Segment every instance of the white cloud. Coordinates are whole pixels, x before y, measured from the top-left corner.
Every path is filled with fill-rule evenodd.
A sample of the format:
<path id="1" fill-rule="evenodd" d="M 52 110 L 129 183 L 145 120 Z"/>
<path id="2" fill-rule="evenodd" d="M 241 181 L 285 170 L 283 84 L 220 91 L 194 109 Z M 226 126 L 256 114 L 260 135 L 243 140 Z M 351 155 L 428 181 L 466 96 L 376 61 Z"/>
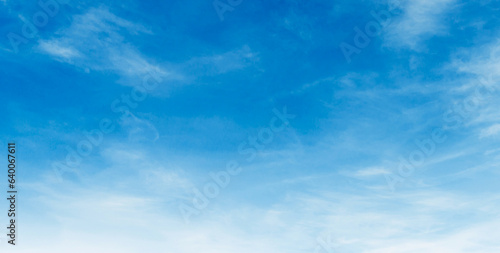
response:
<path id="1" fill-rule="evenodd" d="M 195 57 L 183 64 L 183 68 L 190 75 L 198 76 L 202 75 L 206 75 L 210 76 L 215 75 L 226 73 L 232 71 L 241 69 L 254 63 L 259 61 L 258 54 L 252 51 L 249 47 L 245 45 L 242 48 L 220 54 L 213 55 L 200 57 Z"/>
<path id="2" fill-rule="evenodd" d="M 412 1 L 406 1 L 403 7 L 403 13 L 401 17 L 396 17 L 392 24 L 388 27 L 387 42 L 388 46 L 399 48 L 406 47 L 415 50 L 422 50 L 422 41 L 433 36 L 447 34 L 448 26 L 445 22 L 445 16 L 452 7 L 456 0 L 414 0 Z"/>
<path id="3" fill-rule="evenodd" d="M 462 50 L 458 52 L 449 67 L 453 71 L 458 72 L 464 76 L 457 80 L 463 84 L 454 90 L 459 94 L 474 98 L 474 105 L 468 125 L 478 127 L 478 134 L 480 138 L 492 136 L 498 133 L 497 125 L 500 120 L 500 113 L 498 110 L 500 103 L 497 98 L 497 94 L 500 89 L 500 40 L 496 40 L 486 44 L 477 46 L 466 50 Z M 462 97 L 459 104 L 464 104 L 467 100 Z"/>
<path id="4" fill-rule="evenodd" d="M 498 135 L 500 132 L 500 124 L 495 124 L 487 128 L 482 130 L 480 134 L 480 138 L 483 138 Z"/>
<path id="5" fill-rule="evenodd" d="M 371 167 L 356 171 L 354 174 L 355 177 L 366 177 L 375 176 L 379 176 L 387 174 L 391 174 L 390 173 L 387 169 L 380 167 Z"/>
<path id="6" fill-rule="evenodd" d="M 153 123 L 149 120 L 144 118 L 140 118 L 135 115 L 131 113 L 126 116 L 127 117 L 122 117 L 120 121 L 120 125 L 128 134 L 128 138 L 130 142 L 146 141 L 151 142 L 156 142 L 159 138 L 159 133 L 157 129 Z"/>
<path id="7" fill-rule="evenodd" d="M 40 49 L 50 54 L 60 58 L 65 61 L 73 61 L 71 60 L 75 58 L 82 57 L 81 56 L 80 52 L 71 47 L 67 47 L 59 45 L 60 44 L 56 41 L 41 41 L 39 45 Z"/>
<path id="8" fill-rule="evenodd" d="M 38 193 L 31 196 L 25 196 L 27 205 L 36 205 L 39 210 L 36 217 L 26 213 L 23 218 L 28 225 L 23 230 L 23 242 L 16 252 L 55 252 L 84 252 L 104 250 L 108 252 L 134 253 L 143 250 L 159 250 L 182 253 L 208 252 L 212 253 L 249 252 L 314 252 L 320 238 L 331 237 L 335 252 L 403 252 L 410 253 L 423 251 L 432 253 L 451 252 L 463 253 L 468 252 L 495 253 L 500 249 L 497 230 L 500 220 L 497 212 L 499 195 L 483 195 L 481 199 L 468 194 L 419 189 L 390 194 L 385 191 L 374 190 L 358 193 L 344 193 L 338 188 L 333 192 L 326 192 L 309 189 L 309 194 L 289 192 L 286 197 L 264 206 L 256 206 L 246 202 L 221 201 L 220 196 L 190 224 L 185 224 L 172 198 L 178 198 L 176 190 L 168 186 L 190 184 L 185 177 L 175 171 L 151 167 L 145 155 L 129 165 L 141 170 L 141 175 L 149 177 L 153 181 L 143 181 L 145 177 L 132 175 L 126 168 L 100 177 L 92 177 L 92 187 L 77 187 L 73 184 L 52 186 L 40 184 L 25 186 Z M 381 173 L 380 168 L 367 168 L 361 174 Z M 140 187 L 143 183 L 167 186 L 153 189 Z M 120 185 L 127 190 L 117 192 Z M 49 228 L 51 233 L 42 233 Z M 123 181 L 126 173 L 130 177 Z M 463 220 L 456 217 L 468 217 Z M 39 221 L 31 224 L 31 220 Z"/>
<path id="9" fill-rule="evenodd" d="M 172 74 L 140 53 L 137 49 L 126 40 L 125 36 L 132 36 L 140 34 L 151 34 L 151 31 L 140 25 L 131 22 L 116 16 L 104 8 L 94 8 L 83 14 L 75 16 L 72 23 L 68 28 L 58 31 L 55 37 L 47 40 L 40 40 L 38 47 L 40 51 L 53 56 L 58 60 L 72 64 L 84 70 L 88 69 L 96 71 L 113 71 L 118 73 L 122 78 L 121 82 L 127 85 L 136 85 L 142 78 L 150 73 L 154 73 L 163 78 Z"/>
<path id="10" fill-rule="evenodd" d="M 467 84 L 466 88 L 474 88 L 480 85 L 489 86 L 494 86 L 497 90 L 500 79 L 500 40 L 495 40 L 488 44 L 483 45 L 476 48 L 469 49 L 459 52 L 458 56 L 451 62 L 451 67 L 462 73 L 475 76 L 473 80 Z"/>
<path id="11" fill-rule="evenodd" d="M 165 81 L 173 81 L 172 85 L 178 81 L 183 84 L 193 82 L 197 77 L 218 75 L 244 68 L 259 61 L 258 54 L 254 52 L 246 45 L 238 49 L 222 53 L 199 57 L 195 57 L 183 63 L 175 64 L 156 62 L 162 59 L 153 59 L 142 54 L 134 45 L 129 42 L 129 37 L 153 33 L 150 30 L 139 24 L 134 23 L 118 17 L 104 8 L 94 8 L 83 14 L 75 16 L 72 23 L 68 28 L 60 30 L 54 38 L 39 41 L 38 49 L 42 52 L 52 56 L 57 60 L 71 64 L 86 71 L 92 70 L 97 71 L 112 71 L 120 75 L 119 82 L 125 85 L 134 86 L 141 82 L 143 77 L 151 73 L 161 78 Z"/>

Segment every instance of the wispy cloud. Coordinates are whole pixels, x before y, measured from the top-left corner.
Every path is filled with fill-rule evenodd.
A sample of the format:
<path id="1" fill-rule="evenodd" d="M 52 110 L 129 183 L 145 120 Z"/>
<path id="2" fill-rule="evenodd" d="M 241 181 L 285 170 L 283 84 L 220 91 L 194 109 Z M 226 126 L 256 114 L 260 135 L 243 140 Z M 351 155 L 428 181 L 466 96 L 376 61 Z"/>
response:
<path id="1" fill-rule="evenodd" d="M 0 125 L 0 140 L 16 139 L 20 145 L 19 163 L 24 176 L 18 179 L 23 188 L 18 252 L 113 252 L 127 253 L 164 251 L 178 253 L 317 252 L 318 245 L 333 252 L 431 252 L 467 252 L 500 253 L 497 230 L 500 224 L 498 184 L 500 116 L 497 92 L 500 76 L 497 8 L 493 1 L 461 2 L 456 0 L 404 1 L 391 15 L 391 24 L 384 28 L 379 40 L 372 37 L 357 61 L 347 65 L 337 47 L 342 38 L 362 41 L 361 34 L 353 34 L 353 26 L 365 31 L 373 24 L 372 10 L 382 15 L 388 1 L 322 1 L 311 3 L 300 1 L 243 1 L 229 22 L 220 22 L 207 1 L 188 3 L 173 1 L 151 3 L 134 0 L 97 5 L 88 1 L 66 6 L 65 14 L 37 32 L 35 50 L 13 55 L 3 49 L 2 95 L 8 123 Z M 15 25 L 17 32 L 43 8 L 33 4 L 16 4 L 12 1 L 0 0 L 9 6 L 3 35 Z M 418 161 L 420 152 L 426 156 L 396 191 L 391 192 L 384 177 L 400 170 L 400 156 Z M 187 225 L 178 207 L 204 196 L 211 203 Z M 271 130 L 281 125 L 270 109 L 283 104 L 297 117 L 279 135 Z M 153 94 L 126 86 L 137 86 L 150 71 L 164 79 Z M 50 165 L 55 161 L 81 159 L 57 181 Z M 235 160 L 244 170 L 228 184 L 216 179 Z M 114 131 L 99 137 L 100 119 L 111 119 Z M 457 128 L 448 127 L 444 114 L 450 109 L 462 124 Z M 427 142 L 438 128 L 445 130 L 446 142 Z M 467 105 L 479 86 L 483 94 L 492 94 Z M 66 155 L 85 152 L 89 142 L 97 142 L 86 157 Z M 200 197 L 197 191 L 208 192 L 221 191 Z M 25 6 L 18 13 L 15 6 Z M 475 109 L 464 111 L 466 105 Z"/>
<path id="2" fill-rule="evenodd" d="M 481 130 L 480 137 L 481 138 L 483 138 L 498 135 L 500 132 L 500 124 L 495 124 L 485 129 Z"/>
<path id="3" fill-rule="evenodd" d="M 169 75 L 168 71 L 142 54 L 132 45 L 125 38 L 125 36 L 134 36 L 140 34 L 151 34 L 152 32 L 143 26 L 126 20 L 116 16 L 104 7 L 89 9 L 86 13 L 75 16 L 71 25 L 67 28 L 60 30 L 53 38 L 39 41 L 39 49 L 43 52 L 53 56 L 57 60 L 72 64 L 84 70 L 105 71 L 114 71 L 122 76 L 122 82 L 127 85 L 137 85 L 137 78 L 141 78 L 150 73 L 154 73 L 159 76 L 164 77 Z"/>
<path id="4" fill-rule="evenodd" d="M 210 76 L 222 74 L 227 72 L 241 69 L 245 67 L 253 64 L 259 60 L 258 54 L 252 51 L 249 46 L 244 45 L 242 48 L 220 54 L 213 55 L 200 57 L 195 57 L 183 64 L 183 68 L 187 74 L 195 76 L 206 75 Z"/>
<path id="5" fill-rule="evenodd" d="M 387 169 L 379 167 L 370 167 L 372 168 L 367 168 L 360 170 L 356 171 L 354 174 L 355 177 L 362 177 L 379 176 L 391 173 L 387 170 Z"/>
<path id="6" fill-rule="evenodd" d="M 434 1 L 422 0 L 416 0 L 414 1 L 405 1 L 403 5 L 401 16 L 396 18 L 393 23 L 389 28 L 386 37 L 386 45 L 397 48 L 407 48 L 419 51 L 426 48 L 424 41 L 435 36 L 446 35 L 450 24 L 447 24 L 446 16 L 455 6 L 456 0 L 438 0 Z"/>

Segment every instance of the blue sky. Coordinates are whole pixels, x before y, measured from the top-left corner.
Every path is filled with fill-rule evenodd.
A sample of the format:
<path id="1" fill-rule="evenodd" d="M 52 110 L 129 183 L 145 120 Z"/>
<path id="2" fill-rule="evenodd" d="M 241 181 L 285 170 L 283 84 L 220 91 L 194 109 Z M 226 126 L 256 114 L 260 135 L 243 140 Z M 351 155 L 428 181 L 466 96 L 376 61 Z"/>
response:
<path id="1" fill-rule="evenodd" d="M 0 31 L 2 123 L 0 134 L 1 143 L 15 140 L 18 147 L 19 223 L 18 246 L 9 248 L 2 232 L 0 246 L 10 252 L 208 252 L 498 252 L 499 207 L 500 123 L 499 105 L 500 53 L 498 1 L 421 0 L 409 1 L 216 1 L 220 14 L 212 1 L 42 1 L 41 5 L 31 1 L 0 0 Z M 366 30 L 369 23 L 381 29 L 376 34 Z M 345 44 L 355 51 L 345 54 Z"/>

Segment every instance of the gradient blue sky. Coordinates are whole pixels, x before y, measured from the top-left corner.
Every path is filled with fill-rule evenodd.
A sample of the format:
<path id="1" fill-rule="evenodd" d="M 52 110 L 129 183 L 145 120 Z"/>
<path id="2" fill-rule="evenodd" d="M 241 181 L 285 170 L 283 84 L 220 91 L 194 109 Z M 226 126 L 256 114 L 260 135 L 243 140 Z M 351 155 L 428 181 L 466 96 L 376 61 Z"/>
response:
<path id="1" fill-rule="evenodd" d="M 0 248 L 9 252 L 173 252 L 177 253 L 274 252 L 468 252 L 500 252 L 499 232 L 500 122 L 498 83 L 500 77 L 499 2 L 446 0 L 382 1 L 244 1 L 220 19 L 211 0 L 175 1 L 67 1 L 42 27 L 15 50 L 7 34 L 22 34 L 23 24 L 43 9 L 34 1 L 0 0 L 1 110 L 0 138 L 2 145 L 13 140 L 18 144 L 19 224 L 18 246 L 10 248 L 2 231 Z M 222 171 L 230 160 L 237 160 L 243 168 L 208 206 L 186 223 L 178 208 L 194 199 L 193 189 L 201 189 L 212 181 L 209 173 Z M 110 119 L 116 128 L 70 171 L 59 174 L 52 167 L 67 158 L 68 148 L 75 149 L 89 130 L 98 129 L 101 119 Z M 249 162 L 237 147 L 269 126 L 275 108 L 281 111 L 284 107 L 296 118 Z M 343 42 L 354 46 L 355 30 L 376 19 L 369 13 L 385 11 L 394 6 L 389 23 L 348 63 L 340 47 Z M 132 91 L 151 72 L 162 81 L 125 117 L 111 109 L 111 103 Z M 401 178 L 400 160 L 419 150 L 415 142 L 429 139 L 437 128 L 446 139 L 409 174 Z M 6 175 L 2 175 L 1 187 L 6 188 Z M 463 111 L 472 96 L 474 105 Z M 400 178 L 396 185 L 390 183 L 393 178 Z M 476 97 L 479 88 L 485 96 Z M 0 223 L 7 223 L 5 214 Z"/>

